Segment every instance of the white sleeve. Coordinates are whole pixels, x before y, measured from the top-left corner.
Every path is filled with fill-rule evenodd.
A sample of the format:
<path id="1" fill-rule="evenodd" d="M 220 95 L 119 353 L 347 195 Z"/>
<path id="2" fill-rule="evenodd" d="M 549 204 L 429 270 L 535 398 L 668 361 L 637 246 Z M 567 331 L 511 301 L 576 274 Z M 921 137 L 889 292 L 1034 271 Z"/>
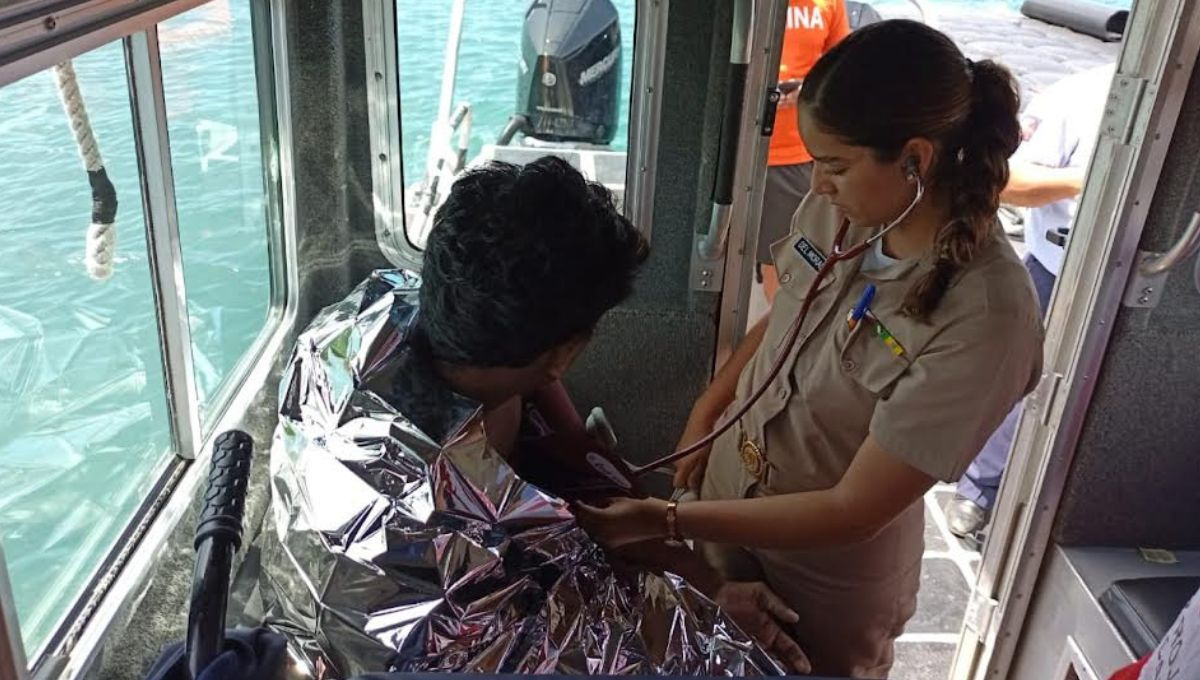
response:
<path id="1" fill-rule="evenodd" d="M 1060 111 L 1043 111 L 1044 115 L 1038 120 L 1036 128 L 1030 138 L 1021 143 L 1013 159 L 1048 167 L 1065 167 L 1070 162 L 1077 140 L 1068 128 L 1068 118 Z"/>

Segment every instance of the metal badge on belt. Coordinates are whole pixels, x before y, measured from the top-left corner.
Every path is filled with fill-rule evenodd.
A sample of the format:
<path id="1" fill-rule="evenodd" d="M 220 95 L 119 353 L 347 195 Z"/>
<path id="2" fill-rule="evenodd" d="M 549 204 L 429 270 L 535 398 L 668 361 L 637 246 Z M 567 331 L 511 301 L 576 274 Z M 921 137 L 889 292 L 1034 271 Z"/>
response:
<path id="1" fill-rule="evenodd" d="M 743 466 L 750 475 L 760 482 L 764 481 L 768 467 L 766 459 L 761 447 L 751 439 L 743 435 L 739 453 Z"/>

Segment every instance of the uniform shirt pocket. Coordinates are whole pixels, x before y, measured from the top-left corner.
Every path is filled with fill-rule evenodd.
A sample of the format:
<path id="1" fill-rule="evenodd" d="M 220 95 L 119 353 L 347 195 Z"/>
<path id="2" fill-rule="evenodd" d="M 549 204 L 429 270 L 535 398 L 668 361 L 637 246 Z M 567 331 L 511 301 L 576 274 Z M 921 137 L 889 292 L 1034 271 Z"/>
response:
<path id="1" fill-rule="evenodd" d="M 840 324 L 834 344 L 839 350 L 839 361 L 842 372 L 864 389 L 877 397 L 885 397 L 889 395 L 896 382 L 909 368 L 910 364 L 906 353 L 897 349 L 903 347 L 901 340 L 894 338 L 888 341 L 889 331 L 882 331 L 879 323 L 870 317 L 863 317 L 852 331 L 844 320 L 835 321 Z"/>

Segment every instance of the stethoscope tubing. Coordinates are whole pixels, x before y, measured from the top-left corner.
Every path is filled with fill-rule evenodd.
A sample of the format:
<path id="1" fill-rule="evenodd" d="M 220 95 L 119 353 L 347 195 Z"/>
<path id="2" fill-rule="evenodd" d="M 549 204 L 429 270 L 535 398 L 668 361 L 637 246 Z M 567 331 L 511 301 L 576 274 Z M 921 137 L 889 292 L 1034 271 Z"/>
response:
<path id="1" fill-rule="evenodd" d="M 710 445 L 718 438 L 734 426 L 764 394 L 778 376 L 794 346 L 816 293 L 824 279 L 832 272 L 834 266 L 840 262 L 851 260 L 861 255 L 878 240 L 906 219 L 922 198 L 924 193 L 924 187 L 919 177 L 916 177 L 916 193 L 914 198 L 903 212 L 881 230 L 864 241 L 848 250 L 841 250 L 850 225 L 849 220 L 843 220 L 836 235 L 831 254 L 826 259 L 809 285 L 799 312 L 789 328 L 784 340 L 767 376 L 738 410 L 722 421 L 708 434 L 696 442 L 650 463 L 632 468 L 632 475 L 637 477 L 672 464 Z"/>

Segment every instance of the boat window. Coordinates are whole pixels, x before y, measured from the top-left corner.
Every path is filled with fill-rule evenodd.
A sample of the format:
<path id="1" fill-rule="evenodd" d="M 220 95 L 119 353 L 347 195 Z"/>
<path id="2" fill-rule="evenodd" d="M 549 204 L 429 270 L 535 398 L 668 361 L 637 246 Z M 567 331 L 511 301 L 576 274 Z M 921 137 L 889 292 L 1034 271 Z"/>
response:
<path id="1" fill-rule="evenodd" d="M 46 62 L 32 49 L 27 77 L 0 84 L 0 257 L 0 514 L 0 532 L 25 648 L 33 662 L 59 641 L 108 580 L 102 576 L 120 567 L 119 550 L 137 539 L 185 458 L 195 455 L 267 337 L 278 328 L 282 305 L 280 240 L 275 173 L 273 102 L 257 66 L 270 50 L 254 50 L 271 36 L 251 16 L 251 0 L 213 0 L 155 26 L 152 19 L 125 21 L 127 36 L 94 49 L 87 34 L 60 50 L 70 60 L 35 73 Z"/>
<path id="2" fill-rule="evenodd" d="M 236 386 L 237 367 L 266 323 L 271 301 L 267 198 L 262 151 L 260 103 L 253 93 L 258 92 L 248 0 L 218 0 L 167 20 L 159 26 L 162 78 L 169 129 L 171 154 L 196 385 L 204 423 L 209 423 L 223 400 L 219 396 Z"/>
<path id="3" fill-rule="evenodd" d="M 5 213 L 0 284 L 0 480 L 0 538 L 4 545 L 25 645 L 31 652 L 45 639 L 77 597 L 155 481 L 155 473 L 170 452 L 170 428 L 146 239 L 136 145 L 122 45 L 114 42 L 73 59 L 74 83 L 83 97 L 98 153 L 118 201 L 111 269 L 85 255 L 94 201 L 70 120 L 61 103 L 55 68 L 0 88 L 0 156 L 3 160 L 0 203 Z"/>
<path id="4" fill-rule="evenodd" d="M 434 214 L 458 170 L 489 158 L 521 164 L 550 153 L 564 157 L 585 175 L 608 186 L 620 203 L 625 199 L 626 152 L 629 147 L 636 0 L 588 0 L 584 2 L 532 2 L 528 0 L 479 0 L 430 3 L 424 0 L 395 0 L 401 129 L 404 230 L 409 248 L 422 248 Z"/>

